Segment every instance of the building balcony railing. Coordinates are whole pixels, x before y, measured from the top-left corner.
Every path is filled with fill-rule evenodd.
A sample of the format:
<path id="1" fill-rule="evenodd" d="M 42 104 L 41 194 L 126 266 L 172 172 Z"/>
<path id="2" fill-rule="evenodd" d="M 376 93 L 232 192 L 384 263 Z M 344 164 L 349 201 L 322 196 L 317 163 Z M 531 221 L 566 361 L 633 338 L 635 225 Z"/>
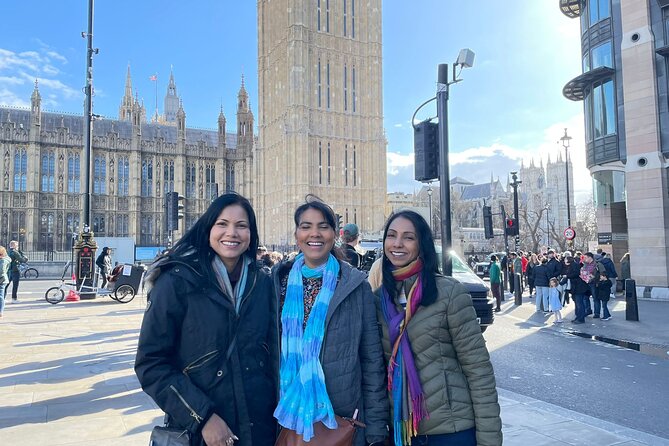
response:
<path id="1" fill-rule="evenodd" d="M 563 14 L 570 18 L 575 18 L 579 17 L 582 13 L 583 9 L 583 0 L 560 0 L 560 9 Z"/>
<path id="2" fill-rule="evenodd" d="M 580 101 L 584 99 L 585 95 L 585 89 L 597 81 L 606 78 L 616 71 L 612 68 L 603 66 L 591 70 L 578 76 L 567 83 L 563 89 L 563 95 L 568 99 L 575 101 Z"/>

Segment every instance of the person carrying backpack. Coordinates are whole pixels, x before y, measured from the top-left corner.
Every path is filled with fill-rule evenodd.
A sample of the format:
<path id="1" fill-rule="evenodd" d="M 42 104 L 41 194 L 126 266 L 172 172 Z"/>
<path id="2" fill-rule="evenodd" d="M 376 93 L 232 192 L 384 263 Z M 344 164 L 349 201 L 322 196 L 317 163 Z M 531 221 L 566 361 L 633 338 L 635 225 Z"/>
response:
<path id="1" fill-rule="evenodd" d="M 13 283 L 12 290 L 12 303 L 18 303 L 18 289 L 20 281 L 20 275 L 19 264 L 27 263 L 28 259 L 19 249 L 19 245 L 18 241 L 10 241 L 8 255 L 11 261 L 9 272 L 9 281 L 5 287 L 5 297 L 9 286 L 9 282 Z"/>

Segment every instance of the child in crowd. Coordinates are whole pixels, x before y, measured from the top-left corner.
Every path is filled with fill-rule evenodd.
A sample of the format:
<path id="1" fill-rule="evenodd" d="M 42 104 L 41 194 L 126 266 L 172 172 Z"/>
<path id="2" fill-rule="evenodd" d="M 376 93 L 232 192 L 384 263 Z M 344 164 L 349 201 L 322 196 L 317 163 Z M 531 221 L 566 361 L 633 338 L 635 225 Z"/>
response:
<path id="1" fill-rule="evenodd" d="M 558 287 L 559 283 L 557 278 L 551 278 L 549 284 L 550 285 L 548 298 L 549 302 L 549 308 L 551 312 L 555 314 L 555 319 L 554 324 L 562 324 L 563 322 L 561 312 L 560 310 L 563 308 L 560 299 L 560 295 Z"/>
<path id="2" fill-rule="evenodd" d="M 603 314 L 600 320 L 607 321 L 611 319 L 611 315 L 608 308 L 608 303 L 612 287 L 612 284 L 607 275 L 603 270 L 600 274 L 600 279 L 597 286 L 596 296 L 593 296 L 594 308 L 594 313 L 593 318 L 600 318 L 600 308 L 603 308 Z"/>

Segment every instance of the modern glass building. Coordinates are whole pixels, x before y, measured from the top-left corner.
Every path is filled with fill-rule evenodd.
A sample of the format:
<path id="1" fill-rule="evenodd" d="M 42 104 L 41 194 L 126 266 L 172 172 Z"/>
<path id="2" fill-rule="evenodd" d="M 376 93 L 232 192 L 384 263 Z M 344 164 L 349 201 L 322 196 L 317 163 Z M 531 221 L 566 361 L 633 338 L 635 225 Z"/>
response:
<path id="1" fill-rule="evenodd" d="M 624 252 L 631 254 L 632 277 L 654 297 L 669 293 L 669 247 L 669 164 L 667 160 L 669 153 L 669 79 L 667 75 L 669 51 L 669 0 L 559 0 L 559 6 L 565 16 L 580 20 L 582 72 L 564 86 L 563 95 L 571 100 L 584 102 L 586 160 L 593 179 L 593 194 L 597 212 L 600 247 L 612 253 L 617 265 Z"/>

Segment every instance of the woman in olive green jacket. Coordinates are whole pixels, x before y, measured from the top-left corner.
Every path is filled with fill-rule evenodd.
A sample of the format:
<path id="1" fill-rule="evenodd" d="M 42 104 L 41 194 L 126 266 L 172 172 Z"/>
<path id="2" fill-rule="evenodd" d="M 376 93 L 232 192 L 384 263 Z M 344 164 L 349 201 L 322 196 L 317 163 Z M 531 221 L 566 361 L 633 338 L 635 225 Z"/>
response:
<path id="1" fill-rule="evenodd" d="M 377 289 L 379 317 L 382 327 L 392 411 L 393 446 L 421 445 L 496 446 L 502 444 L 501 420 L 493 368 L 483 339 L 470 296 L 463 285 L 456 280 L 439 274 L 435 249 L 429 226 L 420 215 L 412 211 L 402 211 L 393 215 L 386 224 L 384 235 L 384 254 L 382 260 L 382 285 Z"/>

